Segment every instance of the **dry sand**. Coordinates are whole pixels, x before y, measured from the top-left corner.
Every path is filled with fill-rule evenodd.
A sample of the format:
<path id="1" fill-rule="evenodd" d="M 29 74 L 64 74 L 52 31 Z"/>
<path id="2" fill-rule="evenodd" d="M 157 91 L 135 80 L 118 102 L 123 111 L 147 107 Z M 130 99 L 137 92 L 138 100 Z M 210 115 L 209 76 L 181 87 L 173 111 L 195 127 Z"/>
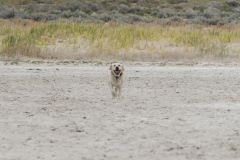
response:
<path id="1" fill-rule="evenodd" d="M 142 160 L 195 159 L 224 160 L 240 159 L 240 67 L 200 66 L 166 66 L 162 67 L 142 65 L 131 65 L 125 64 L 126 82 L 123 89 L 123 100 L 112 99 L 107 84 L 107 72 L 108 66 L 79 65 L 75 66 L 71 65 L 41 64 L 4 65 L 5 61 L 0 63 L 0 160 L 21 160 L 48 159 L 64 160 L 68 159 L 75 160 Z"/>

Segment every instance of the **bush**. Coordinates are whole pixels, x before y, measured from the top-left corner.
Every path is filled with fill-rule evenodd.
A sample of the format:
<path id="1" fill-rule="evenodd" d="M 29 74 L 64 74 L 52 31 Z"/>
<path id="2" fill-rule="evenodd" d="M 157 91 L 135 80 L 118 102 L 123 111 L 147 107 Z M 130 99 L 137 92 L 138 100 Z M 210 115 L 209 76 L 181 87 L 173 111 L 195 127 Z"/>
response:
<path id="1" fill-rule="evenodd" d="M 215 8 L 210 7 L 206 9 L 205 9 L 203 13 L 203 16 L 206 18 L 213 18 L 216 14 L 220 13 L 218 12 L 220 11 Z"/>
<path id="2" fill-rule="evenodd" d="M 145 23 L 150 23 L 154 22 L 154 19 L 153 18 L 145 17 L 141 19 L 143 20 L 142 21 Z"/>
<path id="3" fill-rule="evenodd" d="M 219 16 L 222 18 L 226 17 L 230 17 L 231 13 L 230 12 L 226 12 L 224 11 L 222 12 L 221 12 Z"/>
<path id="4" fill-rule="evenodd" d="M 31 4 L 27 4 L 25 7 L 25 10 L 30 13 L 32 13 L 34 10 L 35 12 L 35 10 L 37 7 L 37 5 L 30 3 Z"/>
<path id="5" fill-rule="evenodd" d="M 0 10 L 0 18 L 9 19 L 10 18 L 14 18 L 15 16 L 15 9 L 13 8 L 11 8 L 7 6 L 4 6 L 0 8 L 1 12 Z"/>
<path id="6" fill-rule="evenodd" d="M 144 8 L 139 6 L 132 6 L 130 7 L 128 12 L 131 13 L 138 13 L 144 11 Z"/>
<path id="7" fill-rule="evenodd" d="M 53 0 L 36 0 L 37 3 L 41 3 L 52 4 L 53 2 Z"/>
<path id="8" fill-rule="evenodd" d="M 124 14 L 128 13 L 130 9 L 129 8 L 127 5 L 122 4 L 118 7 L 118 11 Z"/>
<path id="9" fill-rule="evenodd" d="M 127 22 L 128 21 L 126 16 L 119 13 L 118 11 L 114 10 L 110 12 L 109 11 L 109 15 L 111 15 L 113 20 L 115 21 L 122 22 Z"/>
<path id="10" fill-rule="evenodd" d="M 31 19 L 31 15 L 27 12 L 26 12 L 23 10 L 18 10 L 16 11 L 15 12 L 15 17 L 23 19 Z"/>
<path id="11" fill-rule="evenodd" d="M 64 18 L 78 17 L 80 16 L 85 17 L 87 17 L 86 14 L 83 14 L 85 13 L 78 10 L 74 12 L 72 12 L 69 10 L 67 11 L 62 12 L 61 17 Z"/>
<path id="12" fill-rule="evenodd" d="M 194 19 L 190 19 L 189 18 L 188 23 L 193 24 L 198 24 L 203 23 L 203 19 L 205 18 L 202 17 L 195 17 Z"/>
<path id="13" fill-rule="evenodd" d="M 97 17 L 98 20 L 101 20 L 105 22 L 108 22 L 113 20 L 113 18 L 110 14 L 104 13 L 96 16 L 94 17 Z"/>
<path id="14" fill-rule="evenodd" d="M 236 7 L 240 6 L 240 2 L 239 2 L 235 0 L 229 0 L 225 2 L 227 3 L 226 4 L 232 7 Z"/>
<path id="15" fill-rule="evenodd" d="M 213 2 L 208 2 L 205 6 L 207 7 L 218 8 L 222 6 L 222 3 L 221 2 L 211 1 Z"/>
<path id="16" fill-rule="evenodd" d="M 93 3 L 90 2 L 86 3 L 86 8 L 91 10 L 92 12 L 96 12 L 103 8 L 103 5 L 100 3 Z"/>
<path id="17" fill-rule="evenodd" d="M 62 11 L 66 11 L 70 10 L 72 12 L 76 12 L 78 10 L 84 11 L 86 13 L 90 14 L 90 13 L 98 11 L 102 6 L 102 5 L 98 3 L 96 4 L 90 3 L 92 2 L 84 3 L 74 1 L 68 3 L 67 4 L 63 3 L 62 3 L 58 5 L 57 5 L 56 9 Z"/>
<path id="18" fill-rule="evenodd" d="M 176 14 L 175 10 L 168 8 L 163 8 L 165 9 L 160 9 L 157 14 L 156 16 L 159 18 L 167 18 L 172 17 Z"/>
<path id="19" fill-rule="evenodd" d="M 72 16 L 72 12 L 69 10 L 67 11 L 63 11 L 61 15 L 61 17 L 66 18 L 70 18 Z"/>
<path id="20" fill-rule="evenodd" d="M 65 9 L 63 10 L 71 10 L 69 11 L 73 12 L 79 9 L 82 9 L 85 5 L 79 2 L 74 2 L 76 1 L 67 3 L 67 5 Z"/>
<path id="21" fill-rule="evenodd" d="M 220 20 L 220 19 L 216 17 L 212 17 L 212 18 L 203 19 L 203 23 L 207 24 L 208 25 L 217 25 Z"/>
<path id="22" fill-rule="evenodd" d="M 77 11 L 78 15 L 84 18 L 88 17 L 88 16 L 85 12 L 81 11 Z"/>
<path id="23" fill-rule="evenodd" d="M 53 20 L 57 19 L 57 16 L 55 15 L 53 15 L 45 13 L 39 12 L 41 13 L 33 13 L 30 18 L 31 19 L 36 20 L 34 21 L 48 20 Z"/>
<path id="24" fill-rule="evenodd" d="M 220 23 L 239 21 L 240 23 L 240 0 L 227 0 L 226 2 L 222 2 L 214 1 L 196 6 L 192 8 L 189 8 L 192 4 L 187 7 L 189 9 L 185 10 L 182 8 L 187 8 L 183 5 L 172 5 L 172 8 L 158 8 L 159 5 L 154 6 L 154 4 L 159 4 L 161 5 L 160 0 L 155 0 L 151 5 L 149 0 L 127 0 L 118 0 L 120 1 L 112 0 L 110 4 L 108 0 L 104 0 L 98 1 L 94 0 L 88 1 L 82 0 L 60 1 L 56 2 L 56 4 L 54 0 L 21 0 L 21 2 L 18 2 L 18 8 L 7 6 L 3 6 L 4 2 L 0 2 L 0 18 L 13 18 L 15 17 L 25 19 L 33 19 L 38 21 L 43 19 L 48 20 L 53 20 L 59 18 L 72 18 L 76 20 L 81 22 L 89 20 L 91 22 L 95 20 L 99 22 L 117 21 L 126 22 L 136 22 L 141 21 L 146 23 L 151 22 L 156 18 L 165 19 L 173 21 L 178 21 L 183 19 L 187 19 L 191 23 L 196 23 L 200 21 L 205 23 L 215 24 L 216 19 L 223 18 L 226 20 L 219 20 Z M 184 3 L 189 2 L 186 0 L 164 0 L 173 4 Z M 163 5 L 164 7 L 168 7 L 169 5 Z M 141 3 L 144 7 L 140 6 Z"/>
<path id="25" fill-rule="evenodd" d="M 230 23 L 229 19 L 227 18 L 221 18 L 218 23 L 218 24 L 223 25 Z"/>
<path id="26" fill-rule="evenodd" d="M 182 20 L 180 17 L 174 16 L 175 17 L 171 17 L 170 20 L 174 22 L 181 22 Z"/>
<path id="27" fill-rule="evenodd" d="M 187 9 L 185 13 L 185 17 L 188 19 L 192 19 L 196 17 L 198 14 L 198 12 L 197 12 L 192 9 Z"/>
<path id="28" fill-rule="evenodd" d="M 137 3 L 139 1 L 137 0 L 126 0 L 130 3 Z"/>
<path id="29" fill-rule="evenodd" d="M 140 16 L 134 15 L 129 15 L 127 19 L 129 23 L 139 22 L 143 20 L 142 19 Z"/>
<path id="30" fill-rule="evenodd" d="M 63 11 L 67 10 L 67 8 L 68 10 L 67 5 L 63 4 L 59 4 L 56 6 L 56 10 L 58 10 L 62 12 Z"/>
<path id="31" fill-rule="evenodd" d="M 26 5 L 30 2 L 27 0 L 22 0 L 17 3 L 20 5 Z"/>
<path id="32" fill-rule="evenodd" d="M 206 8 L 207 10 L 207 7 L 203 6 L 196 6 L 192 8 L 194 9 L 192 10 L 196 10 L 201 12 L 202 14 Z"/>
<path id="33" fill-rule="evenodd" d="M 50 14 L 61 15 L 62 12 L 59 10 L 53 9 L 49 11 Z"/>
<path id="34" fill-rule="evenodd" d="M 32 3 L 28 4 L 27 4 L 25 9 L 31 13 L 34 12 L 47 12 L 52 9 L 52 6 L 50 5 L 40 5 Z"/>
<path id="35" fill-rule="evenodd" d="M 187 0 L 167 0 L 168 3 L 173 4 L 186 3 L 189 1 Z"/>
<path id="36" fill-rule="evenodd" d="M 227 12 L 233 12 L 232 8 L 229 6 L 225 4 L 223 5 L 220 7 L 219 6 L 219 10 Z"/>

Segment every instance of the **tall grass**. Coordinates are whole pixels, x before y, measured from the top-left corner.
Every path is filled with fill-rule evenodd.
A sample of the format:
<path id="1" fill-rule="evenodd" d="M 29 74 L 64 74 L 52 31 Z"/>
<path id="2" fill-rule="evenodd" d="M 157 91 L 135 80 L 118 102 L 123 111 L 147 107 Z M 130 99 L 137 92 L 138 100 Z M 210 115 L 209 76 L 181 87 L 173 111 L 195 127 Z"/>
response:
<path id="1" fill-rule="evenodd" d="M 60 41 L 62 46 L 68 45 L 82 45 L 82 41 L 79 41 L 80 38 L 87 42 L 89 50 L 85 53 L 85 57 L 89 58 L 108 57 L 117 57 L 120 55 L 124 54 L 125 59 L 132 60 L 129 55 L 137 56 L 142 60 L 151 60 L 151 57 L 156 60 L 168 57 L 174 59 L 190 57 L 193 58 L 199 58 L 207 56 L 219 58 L 230 57 L 228 56 L 238 57 L 239 53 L 236 48 L 233 53 L 231 49 L 231 44 L 240 44 L 240 26 L 214 26 L 196 25 L 174 24 L 168 25 L 146 24 L 119 24 L 112 22 L 105 24 L 94 24 L 78 23 L 71 21 L 65 21 L 61 20 L 49 22 L 44 22 L 26 21 L 16 19 L 12 20 L 1 20 L 0 33 L 1 42 L 0 49 L 1 56 L 8 56 L 12 57 L 17 56 L 25 56 L 47 58 L 41 49 L 50 45 L 53 46 Z M 177 49 L 184 48 L 184 50 L 180 53 Z M 61 52 L 57 45 L 55 49 Z M 71 50 L 64 54 L 71 54 Z M 83 48 L 80 47 L 75 50 L 80 50 Z M 174 51 L 170 50 L 175 47 Z"/>

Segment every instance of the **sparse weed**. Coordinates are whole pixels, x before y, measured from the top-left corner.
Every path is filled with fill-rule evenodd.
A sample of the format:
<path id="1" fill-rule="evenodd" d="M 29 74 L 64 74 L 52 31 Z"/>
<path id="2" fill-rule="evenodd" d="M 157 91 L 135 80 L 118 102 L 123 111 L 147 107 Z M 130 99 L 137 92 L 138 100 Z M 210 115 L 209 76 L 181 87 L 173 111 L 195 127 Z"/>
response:
<path id="1" fill-rule="evenodd" d="M 0 27 L 0 37 L 1 41 L 0 46 L 0 52 L 2 56 L 8 56 L 12 57 L 17 56 L 25 56 L 32 57 L 47 58 L 94 59 L 102 59 L 107 58 L 131 60 L 151 60 L 155 61 L 162 58 L 173 59 L 191 58 L 192 59 L 211 55 L 211 56 L 224 58 L 230 55 L 240 55 L 237 53 L 233 53 L 229 47 L 230 43 L 238 44 L 240 41 L 240 33 L 238 25 L 232 26 L 225 25 L 221 26 L 192 25 L 180 24 L 160 25 L 152 23 L 148 24 L 144 24 L 140 23 L 136 24 L 121 24 L 114 22 L 110 22 L 106 24 L 102 23 L 79 23 L 71 21 L 67 21 L 61 20 L 49 22 L 39 22 L 14 19 L 13 21 L 5 20 L 0 20 L 2 25 Z M 47 51 L 43 48 L 48 48 L 48 53 L 43 53 Z"/>

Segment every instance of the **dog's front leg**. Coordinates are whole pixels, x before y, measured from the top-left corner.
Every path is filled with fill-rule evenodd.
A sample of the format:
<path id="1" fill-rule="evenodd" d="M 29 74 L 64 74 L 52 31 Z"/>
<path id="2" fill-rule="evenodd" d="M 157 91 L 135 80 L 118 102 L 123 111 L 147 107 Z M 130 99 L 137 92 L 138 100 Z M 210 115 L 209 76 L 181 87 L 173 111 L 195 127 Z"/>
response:
<path id="1" fill-rule="evenodd" d="M 118 95 L 118 91 L 119 91 L 118 87 L 119 86 L 115 87 L 115 91 L 117 97 Z"/>
<path id="2" fill-rule="evenodd" d="M 118 90 L 119 94 L 118 92 L 118 98 L 121 99 L 122 97 L 121 96 L 122 88 L 123 87 L 119 86 Z"/>
<path id="3" fill-rule="evenodd" d="M 113 86 L 109 81 L 109 87 L 112 94 L 112 98 L 115 98 L 116 96 L 116 92 L 114 90 Z"/>

